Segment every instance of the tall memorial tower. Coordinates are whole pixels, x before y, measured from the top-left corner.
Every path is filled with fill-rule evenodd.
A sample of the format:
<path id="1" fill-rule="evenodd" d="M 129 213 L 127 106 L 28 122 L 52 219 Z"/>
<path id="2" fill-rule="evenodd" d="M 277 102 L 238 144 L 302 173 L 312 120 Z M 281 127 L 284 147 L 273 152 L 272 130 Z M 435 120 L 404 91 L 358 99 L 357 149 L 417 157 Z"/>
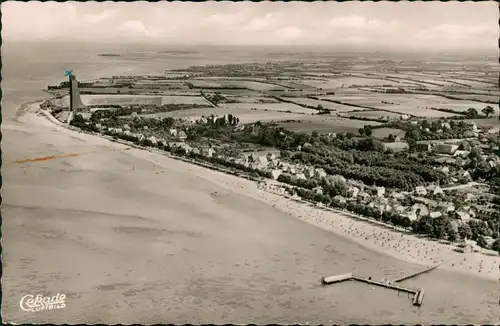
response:
<path id="1" fill-rule="evenodd" d="M 75 113 L 80 112 L 86 109 L 86 106 L 82 103 L 79 90 L 78 83 L 78 82 L 75 75 L 73 75 L 72 70 L 66 70 L 66 71 L 65 75 L 69 77 L 70 99 L 70 110 Z"/>

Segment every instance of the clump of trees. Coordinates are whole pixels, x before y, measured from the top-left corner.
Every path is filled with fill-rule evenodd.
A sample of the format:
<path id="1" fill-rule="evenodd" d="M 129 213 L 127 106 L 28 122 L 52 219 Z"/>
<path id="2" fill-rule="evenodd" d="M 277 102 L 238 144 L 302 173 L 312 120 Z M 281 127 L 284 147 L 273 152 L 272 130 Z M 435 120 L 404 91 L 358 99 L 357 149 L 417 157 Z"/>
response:
<path id="1" fill-rule="evenodd" d="M 484 116 L 480 114 L 479 113 L 476 109 L 472 108 L 470 108 L 466 111 L 460 111 L 452 109 L 446 108 L 437 108 L 431 107 L 430 109 L 432 110 L 449 113 L 455 114 L 456 116 L 450 118 L 455 120 L 460 119 L 475 119 L 486 118 L 489 116 L 485 114 Z M 484 114 L 484 109 L 482 111 Z"/>
<path id="2" fill-rule="evenodd" d="M 75 114 L 75 115 L 70 122 L 71 127 L 72 126 L 77 127 L 84 131 L 89 132 L 99 132 L 99 130 L 94 123 L 88 122 L 79 114 Z"/>
<path id="3" fill-rule="evenodd" d="M 453 228 L 451 221 L 448 217 L 434 218 L 429 217 L 428 215 L 417 220 L 412 222 L 412 229 L 417 233 L 423 234 L 439 239 L 447 239 L 451 241 L 455 241 L 458 240 L 459 235 L 457 231 Z"/>
<path id="4" fill-rule="evenodd" d="M 365 136 L 369 137 L 373 134 L 372 127 L 370 125 L 366 125 L 362 127 L 364 128 L 360 128 L 359 127 L 358 132 L 361 136 Z"/>
<path id="5" fill-rule="evenodd" d="M 239 103 L 239 101 L 233 98 L 229 98 L 223 95 L 218 92 L 216 92 L 212 94 L 208 94 L 201 91 L 201 95 L 205 97 L 205 98 L 216 106 L 221 103 Z"/>
<path id="6" fill-rule="evenodd" d="M 324 105 L 318 104 L 316 108 L 314 108 L 318 111 L 317 114 L 320 115 L 330 114 L 331 111 L 327 109 L 326 109 L 322 106 Z"/>
<path id="7" fill-rule="evenodd" d="M 58 90 L 62 89 L 71 87 L 70 86 L 69 83 L 69 81 L 65 81 L 63 82 L 62 82 L 58 85 L 52 86 L 48 86 L 47 89 L 50 90 Z"/>
<path id="8" fill-rule="evenodd" d="M 466 138 L 466 131 L 472 131 L 472 126 L 464 121 L 457 122 L 453 120 L 448 121 L 442 120 L 435 120 L 431 121 L 427 120 L 423 120 L 416 124 L 405 124 L 401 125 L 401 122 L 398 126 L 399 129 L 406 130 L 405 139 L 409 141 L 415 141 L 443 139 L 455 139 Z"/>
<path id="9" fill-rule="evenodd" d="M 486 116 L 487 118 L 491 117 L 489 116 L 495 113 L 495 112 L 494 108 L 491 106 L 486 106 L 486 107 L 482 109 L 482 111 Z"/>
<path id="10" fill-rule="evenodd" d="M 470 118 L 477 118 L 479 115 L 478 111 L 474 108 L 468 108 L 466 112 L 466 116 Z"/>

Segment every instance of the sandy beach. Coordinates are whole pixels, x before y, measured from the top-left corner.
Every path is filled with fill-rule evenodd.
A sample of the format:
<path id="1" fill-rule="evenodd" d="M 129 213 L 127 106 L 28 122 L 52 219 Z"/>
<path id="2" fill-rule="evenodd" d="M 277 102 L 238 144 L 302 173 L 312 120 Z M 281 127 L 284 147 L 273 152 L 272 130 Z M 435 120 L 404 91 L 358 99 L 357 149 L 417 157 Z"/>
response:
<path id="1" fill-rule="evenodd" d="M 251 197 L 273 206 L 294 217 L 345 237 L 362 245 L 371 250 L 377 251 L 408 262 L 430 267 L 437 264 L 442 268 L 451 271 L 463 273 L 496 281 L 500 276 L 500 256 L 493 256 L 475 252 L 460 253 L 453 250 L 458 247 L 454 244 L 447 244 L 421 237 L 413 234 L 398 232 L 376 224 L 383 223 L 369 223 L 360 219 L 356 219 L 353 214 L 345 213 L 331 209 L 327 210 L 316 207 L 308 203 L 287 198 L 280 192 L 278 183 L 270 180 L 264 184 L 260 185 L 252 181 L 190 164 L 189 173 L 205 179 L 210 182 L 215 183 L 232 192 Z M 154 162 L 162 166 L 160 162 L 140 151 L 134 153 Z M 49 115 L 45 114 L 53 123 L 60 124 L 56 119 Z M 179 165 L 179 173 L 183 167 Z M 170 168 L 173 162 L 169 162 Z M 160 154 L 160 151 L 153 151 Z"/>
<path id="2" fill-rule="evenodd" d="M 371 223 L 364 220 L 355 218 L 353 214 L 341 212 L 333 209 L 322 209 L 304 201 L 295 200 L 283 195 L 276 182 L 270 181 L 260 185 L 255 182 L 198 166 L 192 165 L 190 173 L 219 185 L 232 192 L 251 197 L 273 206 L 289 215 L 347 238 L 360 244 L 368 249 L 382 253 L 404 261 L 428 267 L 439 264 L 442 269 L 497 281 L 500 276 L 500 256 L 495 256 L 474 252 L 461 253 L 453 250 L 457 248 L 456 244 L 447 244 L 406 232 L 398 232 L 378 224 L 383 223 Z"/>
<path id="3" fill-rule="evenodd" d="M 385 229 L 340 214 L 310 207 L 259 188 L 257 183 L 93 136 L 68 130 L 37 114 L 30 113 L 2 125 L 4 141 L 3 233 L 4 293 L 2 313 L 6 322 L 97 323 L 226 323 L 421 323 L 492 323 L 498 321 L 497 285 L 499 258 L 476 254 L 458 254 L 450 246 Z M 354 283 L 324 287 L 319 284 L 322 276 L 353 271 L 363 276 L 389 279 L 407 274 L 441 261 L 444 265 L 435 271 L 404 283 L 409 286 L 426 288 L 426 301 L 421 308 L 413 307 L 407 296 Z M 19 309 L 19 300 L 25 293 L 66 293 L 68 300 L 66 309 L 27 314 Z M 54 159 L 19 164 L 13 161 L 54 156 Z"/>

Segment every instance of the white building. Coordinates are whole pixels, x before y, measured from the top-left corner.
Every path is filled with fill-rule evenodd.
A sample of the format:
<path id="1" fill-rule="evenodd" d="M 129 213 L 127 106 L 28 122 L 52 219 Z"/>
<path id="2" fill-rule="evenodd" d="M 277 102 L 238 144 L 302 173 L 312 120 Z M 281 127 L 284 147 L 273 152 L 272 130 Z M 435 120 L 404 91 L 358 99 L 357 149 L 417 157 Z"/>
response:
<path id="1" fill-rule="evenodd" d="M 335 202 L 338 204 L 344 204 L 346 203 L 346 199 L 342 196 L 338 195 L 334 197 L 333 200 Z"/>
<path id="2" fill-rule="evenodd" d="M 424 186 L 417 186 L 415 189 L 415 191 L 418 195 L 423 196 L 427 195 L 427 191 Z"/>
<path id="3" fill-rule="evenodd" d="M 421 217 L 428 216 L 430 213 L 429 209 L 423 204 L 417 204 L 419 203 L 415 204 L 411 207 L 412 212 L 413 210 L 417 216 Z"/>
<path id="4" fill-rule="evenodd" d="M 401 214 L 401 216 L 406 217 L 410 219 L 412 221 L 418 220 L 418 216 L 417 216 L 416 212 L 410 209 L 411 210 L 409 210 L 405 213 Z"/>
<path id="5" fill-rule="evenodd" d="M 213 157 L 215 153 L 215 151 L 211 148 L 205 148 L 202 150 L 202 154 L 208 157 Z"/>
<path id="6" fill-rule="evenodd" d="M 434 151 L 435 151 L 442 154 L 446 154 L 453 155 L 458 149 L 458 145 L 448 144 L 436 144 L 434 147 Z"/>
<path id="7" fill-rule="evenodd" d="M 432 212 L 428 215 L 432 218 L 438 218 L 442 216 L 442 213 L 440 212 Z"/>
<path id="8" fill-rule="evenodd" d="M 463 211 L 457 211 L 456 214 L 459 219 L 463 222 L 466 222 L 471 219 L 471 218 L 470 214 L 467 213 Z"/>
<path id="9" fill-rule="evenodd" d="M 317 168 L 316 170 L 315 168 L 316 176 L 319 178 L 323 178 L 327 176 L 326 172 L 321 168 Z"/>
<path id="10" fill-rule="evenodd" d="M 462 150 L 458 150 L 452 155 L 456 157 L 460 157 L 464 158 L 467 157 L 470 153 L 470 151 Z"/>
<path id="11" fill-rule="evenodd" d="M 448 175 L 450 171 L 449 167 L 445 166 L 440 169 L 439 170 L 445 174 Z"/>
<path id="12" fill-rule="evenodd" d="M 177 137 L 180 141 L 185 141 L 187 138 L 187 136 L 185 132 L 181 130 L 182 131 L 178 132 Z"/>
<path id="13" fill-rule="evenodd" d="M 350 188 L 349 186 L 348 192 L 349 196 L 353 198 L 356 198 L 358 195 L 360 191 L 359 188 L 352 186 Z"/>
<path id="14" fill-rule="evenodd" d="M 155 145 L 157 144 L 157 140 L 155 136 L 151 136 L 147 138 L 149 142 L 150 141 L 153 145 Z"/>
<path id="15" fill-rule="evenodd" d="M 434 195 L 444 194 L 444 192 L 442 188 L 438 186 L 436 186 L 433 192 Z"/>
<path id="16" fill-rule="evenodd" d="M 274 161 L 276 159 L 276 155 L 272 153 L 268 153 L 266 157 L 268 161 Z"/>
<path id="17" fill-rule="evenodd" d="M 403 212 L 407 209 L 405 207 L 401 205 L 398 205 L 394 207 L 394 211 L 399 214 L 405 213 Z"/>
<path id="18" fill-rule="evenodd" d="M 455 211 L 456 208 L 455 207 L 452 203 L 443 202 L 439 204 L 438 207 L 439 210 L 445 213 L 449 213 Z"/>
<path id="19" fill-rule="evenodd" d="M 298 179 L 305 180 L 307 179 L 305 175 L 303 173 L 300 173 L 296 174 L 296 176 Z"/>
<path id="20" fill-rule="evenodd" d="M 280 177 L 279 176 L 284 172 L 282 170 L 278 169 L 273 169 L 275 170 L 271 170 L 271 174 L 273 179 L 276 180 Z"/>

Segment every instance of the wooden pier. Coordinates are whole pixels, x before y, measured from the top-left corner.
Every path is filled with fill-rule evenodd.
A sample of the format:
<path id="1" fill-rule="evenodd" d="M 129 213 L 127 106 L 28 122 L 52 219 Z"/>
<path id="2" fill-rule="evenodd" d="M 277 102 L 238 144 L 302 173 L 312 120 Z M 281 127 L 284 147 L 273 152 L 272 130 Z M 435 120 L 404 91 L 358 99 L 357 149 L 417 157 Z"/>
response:
<path id="1" fill-rule="evenodd" d="M 419 290 L 414 296 L 413 301 L 413 305 L 416 306 L 421 306 L 421 305 L 423 301 L 424 293 L 424 289 Z"/>
<path id="2" fill-rule="evenodd" d="M 344 273 L 346 274 L 341 274 L 337 275 L 329 276 L 322 278 L 322 283 L 325 284 L 329 284 L 341 282 L 349 280 L 352 280 L 353 276 L 353 274 L 351 273 Z"/>
<path id="3" fill-rule="evenodd" d="M 391 289 L 403 292 L 414 294 L 416 295 L 419 291 L 419 290 L 412 289 L 392 284 L 393 283 L 387 283 L 376 281 L 366 278 L 359 277 L 357 276 L 353 276 L 352 279 L 362 282 Z"/>
<path id="4" fill-rule="evenodd" d="M 366 278 L 357 276 L 352 273 L 346 273 L 342 274 L 329 276 L 322 278 L 322 283 L 326 285 L 351 280 L 353 280 L 377 286 L 383 287 L 405 293 L 413 294 L 413 305 L 417 306 L 421 306 L 423 301 L 424 289 L 417 290 L 393 284 L 394 281 L 382 282 L 373 280 L 370 278 Z M 418 272 L 400 279 L 407 279 L 423 273 L 433 269 L 438 266 L 435 266 L 428 270 Z"/>
<path id="5" fill-rule="evenodd" d="M 396 283 L 402 282 L 403 281 L 420 275 L 431 271 L 435 269 L 441 265 L 442 264 L 438 264 L 438 265 L 433 266 L 424 270 L 417 272 L 411 274 L 397 279 L 391 281 L 391 282 Z"/>

